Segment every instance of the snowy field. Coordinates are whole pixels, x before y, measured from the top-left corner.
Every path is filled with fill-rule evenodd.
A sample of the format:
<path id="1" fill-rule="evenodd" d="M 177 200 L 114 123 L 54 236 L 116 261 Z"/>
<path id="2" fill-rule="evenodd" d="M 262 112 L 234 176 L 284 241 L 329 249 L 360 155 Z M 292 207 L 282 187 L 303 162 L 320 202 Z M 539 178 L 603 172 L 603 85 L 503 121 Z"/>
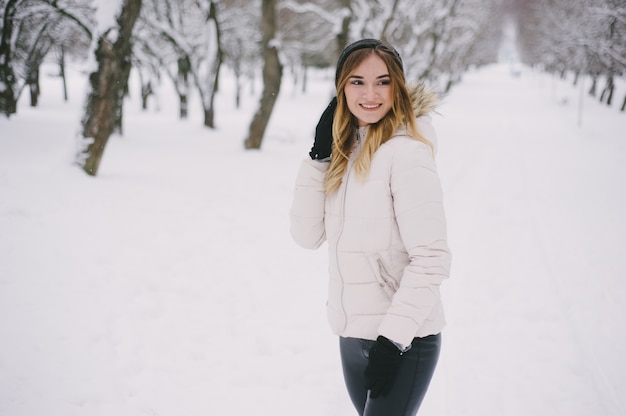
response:
<path id="1" fill-rule="evenodd" d="M 203 129 L 198 105 L 194 100 L 190 120 L 177 121 L 177 102 L 167 83 L 149 111 L 140 112 L 137 93 L 126 102 L 125 135 L 110 138 L 98 178 L 89 177 L 71 163 L 81 112 L 83 79 L 76 70 L 70 84 L 70 103 L 61 101 L 61 82 L 44 71 L 40 108 L 32 110 L 24 93 L 17 115 L 8 120 L 0 116 L 0 416 L 152 416 L 261 415 L 284 416 L 355 415 L 342 382 L 337 342 L 325 322 L 326 252 L 301 250 L 289 239 L 288 214 L 296 168 L 309 149 L 315 124 L 329 97 L 332 75 L 312 74 L 307 95 L 286 80 L 261 151 L 245 151 L 242 144 L 257 101 L 247 92 L 240 110 L 235 109 L 231 80 L 226 75 L 217 101 L 216 130 Z M 584 97 L 582 126 L 578 126 L 579 89 L 564 81 L 526 69 L 516 78 L 504 65 L 469 73 L 445 100 L 434 122 L 439 134 L 438 166 L 443 183 L 453 259 L 452 275 L 443 290 L 448 319 L 440 364 L 420 416 L 626 416 L 626 115 L 617 111 L 625 90 L 622 84 L 612 109 Z"/>

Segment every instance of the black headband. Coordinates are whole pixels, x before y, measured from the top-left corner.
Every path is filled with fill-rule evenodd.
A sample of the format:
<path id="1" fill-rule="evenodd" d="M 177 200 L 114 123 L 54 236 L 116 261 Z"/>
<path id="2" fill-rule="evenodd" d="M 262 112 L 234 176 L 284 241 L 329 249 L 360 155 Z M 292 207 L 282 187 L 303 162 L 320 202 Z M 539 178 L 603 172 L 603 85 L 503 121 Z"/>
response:
<path id="1" fill-rule="evenodd" d="M 362 39 L 357 41 L 356 41 L 344 48 L 339 57 L 337 62 L 336 69 L 335 85 L 337 86 L 339 79 L 339 75 L 348 56 L 357 50 L 370 48 L 374 49 L 382 47 L 391 51 L 394 58 L 403 71 L 403 67 L 402 60 L 398 52 L 391 46 L 377 39 Z"/>

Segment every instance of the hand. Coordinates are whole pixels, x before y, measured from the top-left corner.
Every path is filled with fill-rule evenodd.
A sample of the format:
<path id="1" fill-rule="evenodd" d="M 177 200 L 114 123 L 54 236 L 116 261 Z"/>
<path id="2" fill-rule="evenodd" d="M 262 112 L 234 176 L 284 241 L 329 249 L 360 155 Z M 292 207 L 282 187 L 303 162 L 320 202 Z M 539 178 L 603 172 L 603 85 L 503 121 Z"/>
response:
<path id="1" fill-rule="evenodd" d="M 334 97 L 329 104 L 323 113 L 316 127 L 315 138 L 313 146 L 309 154 L 312 160 L 321 160 L 329 158 L 331 155 L 333 139 L 332 136 L 332 127 L 338 98 Z"/>
<path id="2" fill-rule="evenodd" d="M 390 391 L 399 370 L 403 355 L 396 345 L 384 336 L 379 336 L 371 349 L 369 355 L 369 362 L 365 370 L 366 389 L 370 390 L 370 397 L 375 398 L 379 396 L 386 396 Z"/>

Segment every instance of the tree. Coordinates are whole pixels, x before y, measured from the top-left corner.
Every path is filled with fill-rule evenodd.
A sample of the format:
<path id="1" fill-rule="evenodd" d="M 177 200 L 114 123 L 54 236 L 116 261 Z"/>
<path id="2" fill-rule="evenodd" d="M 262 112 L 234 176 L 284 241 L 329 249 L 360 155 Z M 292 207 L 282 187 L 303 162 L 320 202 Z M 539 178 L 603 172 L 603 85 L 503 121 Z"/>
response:
<path id="1" fill-rule="evenodd" d="M 263 65 L 263 91 L 260 99 L 258 111 L 254 114 L 249 130 L 248 136 L 244 142 L 245 149 L 260 149 L 268 122 L 270 118 L 277 98 L 279 93 L 282 79 L 282 66 L 279 59 L 278 50 L 275 43 L 276 27 L 276 5 L 278 0 L 262 0 L 262 16 L 261 25 L 264 67 Z"/>
<path id="2" fill-rule="evenodd" d="M 220 13 L 222 42 L 224 57 L 224 63 L 230 67 L 235 76 L 236 87 L 235 92 L 235 100 L 236 108 L 240 107 L 242 91 L 242 76 L 253 80 L 260 61 L 260 54 L 261 36 L 257 28 L 260 17 L 260 0 L 251 1 L 247 0 L 229 0 Z"/>
<path id="3" fill-rule="evenodd" d="M 320 56 L 321 51 L 332 51 L 330 65 L 334 64 L 338 53 L 350 42 L 362 38 L 376 38 L 386 40 L 398 50 L 403 58 L 408 80 L 422 80 L 441 85 L 447 90 L 471 64 L 480 65 L 495 61 L 499 44 L 496 40 L 500 38 L 500 5 L 503 0 L 430 0 L 418 2 L 411 0 L 357 0 L 297 2 L 293 0 L 284 0 L 280 7 L 297 14 L 292 25 L 290 19 L 281 19 L 281 55 L 294 62 L 298 59 L 295 50 L 303 56 Z"/>
<path id="4" fill-rule="evenodd" d="M 513 7 L 519 21 L 521 50 L 523 62 L 532 65 L 540 65 L 550 71 L 558 72 L 562 75 L 569 71 L 579 75 L 589 75 L 593 81 L 589 94 L 596 96 L 598 78 L 603 77 L 606 83 L 599 99 L 610 105 L 615 85 L 614 77 L 623 75 L 626 69 L 626 5 L 623 0 L 552 0 L 548 2 L 537 0 L 528 0 L 527 2 L 515 1 Z"/>
<path id="5" fill-rule="evenodd" d="M 116 118 L 120 109 L 120 102 L 127 85 L 130 68 L 132 46 L 131 41 L 132 31 L 136 20 L 140 12 L 142 0 L 121 0 L 121 10 L 115 23 L 99 22 L 102 26 L 102 31 L 96 40 L 95 54 L 97 69 L 89 75 L 89 85 L 90 89 L 82 122 L 82 132 L 81 143 L 78 154 L 77 162 L 88 175 L 96 176 L 107 142 L 115 127 Z"/>
<path id="6" fill-rule="evenodd" d="M 16 112 L 16 106 L 17 100 L 15 92 L 15 87 L 16 79 L 12 64 L 12 57 L 14 46 L 14 29 L 15 17 L 19 6 L 23 0 L 9 0 L 0 4 L 2 7 L 2 32 L 0 38 L 0 111 L 8 117 Z"/>
<path id="7" fill-rule="evenodd" d="M 134 53 L 138 68 L 147 68 L 149 73 L 157 74 L 163 70 L 175 87 L 179 100 L 179 119 L 185 119 L 188 115 L 188 99 L 192 79 L 190 72 L 191 68 L 190 55 L 194 54 L 195 48 L 192 40 L 202 38 L 200 30 L 201 25 L 197 19 L 199 15 L 195 1 L 151 0 L 145 4 L 140 15 L 135 36 L 136 47 Z"/>
<path id="8" fill-rule="evenodd" d="M 0 108 L 4 108 L 7 115 L 16 111 L 16 104 L 24 88 L 29 87 L 31 95 L 31 105 L 36 107 L 39 95 L 39 68 L 50 51 L 56 49 L 60 51 L 63 57 L 65 48 L 71 46 L 70 50 L 73 55 L 80 55 L 80 49 L 85 49 L 91 39 L 91 29 L 93 25 L 93 15 L 92 0 L 11 0 L 0 2 L 0 15 L 2 23 L 2 37 L 0 41 L 0 83 L 4 86 L 0 91 Z"/>
<path id="9" fill-rule="evenodd" d="M 488 27 L 500 28 L 494 21 L 499 11 L 500 0 L 445 0 L 414 2 L 410 0 L 355 0 L 352 27 L 352 38 L 371 37 L 384 39 L 396 47 L 403 59 L 407 80 L 422 80 L 435 85 L 443 85 L 442 89 L 448 89 L 453 81 L 470 65 L 482 64 L 494 61 L 498 45 L 489 39 L 499 39 L 499 32 L 490 32 L 491 37 L 483 35 Z M 483 60 L 488 55 L 491 59 Z M 482 53 L 479 58 L 478 51 Z"/>
<path id="10" fill-rule="evenodd" d="M 281 55 L 294 74 L 294 82 L 302 81 L 302 91 L 306 92 L 306 76 L 309 66 L 326 67 L 333 66 L 344 47 L 348 44 L 349 38 L 350 23 L 352 14 L 350 8 L 351 0 L 332 1 L 326 0 L 319 0 L 301 3 L 291 0 L 281 1 L 279 9 L 280 29 L 278 36 L 281 41 Z"/>
<path id="11" fill-rule="evenodd" d="M 150 0 L 142 11 L 135 40 L 140 45 L 136 55 L 139 65 L 154 68 L 161 67 L 173 82 L 179 97 L 181 119 L 187 117 L 187 104 L 192 82 L 201 98 L 204 114 L 204 126 L 214 128 L 214 97 L 217 90 L 219 73 L 222 61 L 222 52 L 220 28 L 218 17 L 219 2 L 212 0 Z"/>
<path id="12" fill-rule="evenodd" d="M 211 128 L 215 128 L 214 115 L 214 101 L 215 95 L 218 89 L 218 84 L 220 69 L 222 62 L 222 53 L 220 29 L 217 13 L 216 1 L 208 1 L 204 6 L 204 14 L 207 18 L 204 26 L 206 43 L 204 45 L 205 53 L 201 55 L 204 59 L 200 59 L 192 72 L 193 73 L 203 106 L 204 114 L 204 126 Z"/>

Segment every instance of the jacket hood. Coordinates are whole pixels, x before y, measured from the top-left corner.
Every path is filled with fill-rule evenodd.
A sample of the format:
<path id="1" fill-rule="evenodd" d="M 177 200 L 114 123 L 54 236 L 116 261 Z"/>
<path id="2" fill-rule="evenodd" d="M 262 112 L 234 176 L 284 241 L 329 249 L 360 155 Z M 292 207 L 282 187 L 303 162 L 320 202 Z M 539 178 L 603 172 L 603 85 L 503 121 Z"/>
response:
<path id="1" fill-rule="evenodd" d="M 412 101 L 416 117 L 421 117 L 435 110 L 440 101 L 439 97 L 431 88 L 420 82 L 421 83 L 412 84 L 408 86 L 409 93 Z"/>

